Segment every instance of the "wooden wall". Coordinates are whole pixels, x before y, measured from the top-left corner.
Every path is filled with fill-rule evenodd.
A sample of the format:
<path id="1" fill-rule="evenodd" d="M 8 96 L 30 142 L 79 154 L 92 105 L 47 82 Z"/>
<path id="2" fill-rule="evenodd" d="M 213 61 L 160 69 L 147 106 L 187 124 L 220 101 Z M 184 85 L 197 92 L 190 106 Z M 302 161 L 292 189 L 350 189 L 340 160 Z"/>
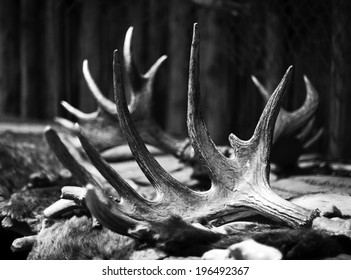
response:
<path id="1" fill-rule="evenodd" d="M 250 137 L 264 105 L 250 79 L 251 74 L 257 75 L 272 91 L 290 64 L 295 65 L 294 82 L 284 105 L 291 110 L 301 105 L 305 95 L 302 75 L 307 74 L 319 92 L 321 99 L 317 124 L 326 127 L 324 137 L 319 149 L 334 158 L 351 158 L 351 151 L 348 147 L 351 129 L 347 125 L 350 104 L 349 91 L 351 87 L 346 72 L 350 65 L 343 62 L 343 56 L 350 52 L 348 34 L 340 38 L 339 14 L 349 15 L 345 6 L 332 4 L 330 0 L 316 1 L 322 4 L 307 0 L 285 1 L 261 1 L 257 0 L 245 1 L 223 0 L 219 1 L 179 0 L 0 0 L 0 118 L 5 119 L 11 117 L 19 117 L 23 119 L 49 120 L 58 115 L 68 117 L 59 104 L 59 100 L 65 100 L 84 111 L 89 112 L 95 110 L 95 104 L 82 77 L 81 69 L 83 59 L 88 59 L 91 71 L 100 87 L 107 96 L 112 97 L 112 53 L 115 48 L 122 49 L 125 32 L 129 26 L 134 26 L 134 44 L 136 57 L 140 70 L 146 71 L 158 57 L 166 53 L 169 57 L 157 75 L 154 93 L 154 116 L 168 132 L 181 137 L 186 136 L 186 103 L 188 64 L 193 22 L 199 22 L 201 38 L 201 72 L 203 103 L 210 132 L 216 143 L 227 143 L 227 135 L 232 132 L 245 139 Z M 308 40 L 313 33 L 324 40 L 321 44 L 311 44 Z M 321 7 L 327 12 L 320 21 L 315 18 Z M 295 13 L 302 18 L 286 16 Z"/>

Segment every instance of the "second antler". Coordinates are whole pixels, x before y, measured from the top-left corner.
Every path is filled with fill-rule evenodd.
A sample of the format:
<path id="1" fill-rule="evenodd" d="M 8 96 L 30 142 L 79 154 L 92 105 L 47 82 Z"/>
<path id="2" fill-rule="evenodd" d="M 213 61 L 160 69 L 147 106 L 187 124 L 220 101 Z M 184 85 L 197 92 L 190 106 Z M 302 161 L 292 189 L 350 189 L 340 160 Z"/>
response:
<path id="1" fill-rule="evenodd" d="M 161 127 L 153 120 L 151 112 L 152 94 L 153 83 L 158 70 L 167 57 L 163 55 L 155 62 L 145 74 L 141 74 L 138 70 L 134 61 L 132 39 L 133 29 L 131 26 L 126 33 L 123 50 L 124 62 L 124 68 L 127 75 L 126 81 L 130 92 L 130 101 L 128 105 L 133 120 L 139 132 L 146 143 L 169 152 L 177 156 L 180 148 L 184 145 L 182 141 L 176 139 L 163 131 Z M 119 125 L 114 103 L 103 95 L 90 73 L 87 60 L 84 60 L 82 69 L 85 80 L 92 94 L 98 105 L 98 109 L 94 112 L 89 114 L 84 113 L 70 105 L 69 103 L 62 101 L 63 107 L 70 113 L 76 117 L 82 129 L 87 135 L 97 149 L 101 152 L 116 146 L 125 144 L 125 140 L 123 134 Z M 69 121 L 58 117 L 56 121 L 70 130 L 74 130 L 74 125 Z"/>

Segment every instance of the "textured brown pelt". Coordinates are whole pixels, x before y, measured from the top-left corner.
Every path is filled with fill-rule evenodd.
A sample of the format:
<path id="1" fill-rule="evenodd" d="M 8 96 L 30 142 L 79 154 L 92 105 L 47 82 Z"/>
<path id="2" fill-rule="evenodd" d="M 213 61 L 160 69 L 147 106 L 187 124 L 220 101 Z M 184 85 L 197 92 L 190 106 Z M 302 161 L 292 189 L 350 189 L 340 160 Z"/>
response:
<path id="1" fill-rule="evenodd" d="M 119 235 L 105 228 L 93 228 L 91 219 L 85 216 L 79 217 L 74 216 L 68 220 L 61 221 L 57 221 L 50 226 L 42 230 L 39 235 L 38 242 L 34 246 L 27 259 L 51 259 L 53 260 L 62 259 L 128 259 L 135 247 L 135 242 L 131 238 Z"/>

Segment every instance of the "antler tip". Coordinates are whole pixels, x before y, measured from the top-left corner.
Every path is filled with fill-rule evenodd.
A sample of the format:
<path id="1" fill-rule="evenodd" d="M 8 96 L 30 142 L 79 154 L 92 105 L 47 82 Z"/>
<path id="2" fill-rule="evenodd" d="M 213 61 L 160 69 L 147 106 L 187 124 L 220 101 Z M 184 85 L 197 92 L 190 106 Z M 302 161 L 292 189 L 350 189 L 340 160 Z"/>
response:
<path id="1" fill-rule="evenodd" d="M 123 49 L 124 56 L 126 61 L 130 61 L 128 62 L 131 63 L 132 57 L 132 42 L 133 30 L 133 26 L 129 27 L 126 33 L 124 42 Z"/>
<path id="2" fill-rule="evenodd" d="M 259 83 L 257 78 L 255 77 L 257 76 L 251 75 L 251 79 L 256 86 L 258 83 Z"/>
<path id="3" fill-rule="evenodd" d="M 165 61 L 168 57 L 167 55 L 162 55 L 159 59 L 160 63 L 161 62 Z"/>
<path id="4" fill-rule="evenodd" d="M 130 26 L 127 31 L 128 34 L 131 35 L 132 35 L 132 34 L 134 27 L 132 26 Z"/>
<path id="5" fill-rule="evenodd" d="M 287 70 L 287 73 L 291 74 L 289 73 L 291 73 L 293 69 L 293 65 L 290 65 Z"/>
<path id="6" fill-rule="evenodd" d="M 55 130 L 49 125 L 47 125 L 46 127 L 45 125 L 44 132 L 46 134 L 50 133 Z"/>
<path id="7" fill-rule="evenodd" d="M 289 83 L 291 80 L 292 73 L 293 69 L 293 67 L 291 64 L 286 71 L 280 83 L 281 85 L 285 84 L 289 84 Z M 281 87 L 280 86 L 279 84 L 278 87 L 277 86 L 276 90 Z"/>
<path id="8" fill-rule="evenodd" d="M 88 65 L 88 60 L 86 59 L 84 59 L 82 65 L 82 69 L 83 73 L 89 70 L 87 69 L 89 68 Z"/>
<path id="9" fill-rule="evenodd" d="M 118 67 L 117 68 L 121 67 L 119 65 L 121 64 L 119 56 L 119 52 L 118 49 L 115 49 L 113 53 L 113 64 Z"/>
<path id="10" fill-rule="evenodd" d="M 199 36 L 198 27 L 198 23 L 194 23 L 193 30 L 193 35 L 192 44 L 198 44 L 199 42 Z"/>
<path id="11" fill-rule="evenodd" d="M 72 105 L 65 101 L 61 101 L 61 104 L 65 109 L 67 111 L 79 119 L 85 119 L 89 116 L 78 109 L 72 106 Z"/>
<path id="12" fill-rule="evenodd" d="M 81 132 L 81 128 L 79 124 L 77 122 L 76 124 L 75 122 L 74 127 L 77 133 L 80 133 Z"/>
<path id="13" fill-rule="evenodd" d="M 71 113 L 72 112 L 71 107 L 71 105 L 67 102 L 63 100 L 60 102 L 61 106 L 63 106 L 63 108 L 67 111 Z"/>

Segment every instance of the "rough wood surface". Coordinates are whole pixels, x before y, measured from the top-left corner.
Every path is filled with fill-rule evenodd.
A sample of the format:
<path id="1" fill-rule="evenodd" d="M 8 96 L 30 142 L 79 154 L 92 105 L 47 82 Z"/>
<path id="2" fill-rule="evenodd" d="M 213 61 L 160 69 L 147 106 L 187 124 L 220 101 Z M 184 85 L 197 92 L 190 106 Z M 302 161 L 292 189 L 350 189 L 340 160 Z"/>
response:
<path id="1" fill-rule="evenodd" d="M 348 144 L 351 140 L 351 131 L 349 127 L 348 121 L 350 118 L 350 113 L 351 97 L 350 99 L 351 82 L 347 74 L 351 71 L 351 57 L 349 53 L 349 50 L 351 46 L 351 40 L 349 34 L 342 34 L 342 30 L 349 30 L 351 26 L 351 20 L 349 16 L 351 9 L 351 5 L 349 1 L 341 1 L 333 2 L 333 21 L 332 26 L 333 30 L 332 45 L 332 62 L 331 75 L 332 79 L 331 84 L 330 99 L 329 122 L 328 124 L 330 136 L 329 141 L 329 153 L 331 157 L 340 159 L 341 158 L 349 158 L 351 155 L 351 151 Z"/>
<path id="2" fill-rule="evenodd" d="M 19 104 L 15 101 L 20 99 L 20 85 L 18 82 L 20 76 L 19 61 L 19 37 L 17 39 L 19 10 L 19 6 L 17 1 L 7 0 L 5 1 L 0 1 L 0 75 L 0 116 L 19 113 Z"/>

